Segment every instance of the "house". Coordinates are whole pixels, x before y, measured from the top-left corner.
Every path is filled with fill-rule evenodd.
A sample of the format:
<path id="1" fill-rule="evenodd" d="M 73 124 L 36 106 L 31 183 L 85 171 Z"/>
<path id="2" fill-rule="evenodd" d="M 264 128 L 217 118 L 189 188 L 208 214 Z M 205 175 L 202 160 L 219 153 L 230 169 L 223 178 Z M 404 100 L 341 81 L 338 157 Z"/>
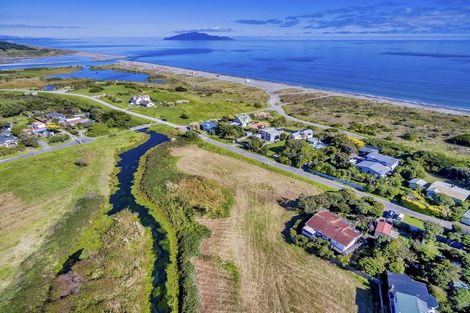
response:
<path id="1" fill-rule="evenodd" d="M 470 209 L 466 211 L 461 220 L 462 223 L 470 226 Z"/>
<path id="2" fill-rule="evenodd" d="M 16 146 L 18 143 L 18 139 L 7 130 L 3 130 L 5 131 L 0 132 L 0 146 L 4 147 L 9 148 Z"/>
<path id="3" fill-rule="evenodd" d="M 66 116 L 64 114 L 56 112 L 48 112 L 50 113 L 46 113 L 45 116 L 48 120 L 58 120 L 59 123 L 62 123 L 66 118 Z"/>
<path id="4" fill-rule="evenodd" d="M 143 96 L 133 96 L 129 101 L 129 105 L 139 105 L 145 107 L 153 107 L 154 105 L 154 104 L 151 100 L 150 96 L 146 95 L 141 95 Z"/>
<path id="5" fill-rule="evenodd" d="M 315 149 L 322 149 L 327 147 L 328 145 L 323 143 L 321 139 L 313 137 L 307 140 L 310 145 Z"/>
<path id="6" fill-rule="evenodd" d="M 65 119 L 64 124 L 70 126 L 76 126 L 76 125 L 85 123 L 89 121 L 88 119 L 84 119 L 80 117 L 76 116 L 72 118 L 69 118 Z"/>
<path id="7" fill-rule="evenodd" d="M 470 289 L 470 285 L 467 284 L 459 280 L 453 280 L 450 285 L 450 286 L 453 290 L 462 289 Z"/>
<path id="8" fill-rule="evenodd" d="M 459 203 L 464 201 L 468 199 L 470 195 L 470 191 L 456 186 L 452 184 L 447 183 L 440 181 L 436 181 L 430 185 L 426 191 L 426 195 L 432 198 L 438 194 L 442 194 L 446 195 L 450 197 L 455 201 Z"/>
<path id="9" fill-rule="evenodd" d="M 379 149 L 368 145 L 366 145 L 358 150 L 359 154 L 360 155 L 365 157 L 366 156 L 371 153 L 379 153 Z"/>
<path id="10" fill-rule="evenodd" d="M 390 309 L 390 313 L 433 313 L 437 312 L 438 304 L 437 299 L 430 294 L 425 283 L 415 281 L 405 274 L 398 274 L 387 271 L 386 276 Z"/>
<path id="11" fill-rule="evenodd" d="M 34 134 L 39 135 L 47 135 L 48 133 L 48 132 L 47 128 L 45 124 L 41 122 L 33 122 L 31 125 L 32 131 Z"/>
<path id="12" fill-rule="evenodd" d="M 383 236 L 394 238 L 398 238 L 399 234 L 397 232 L 393 231 L 393 225 L 385 221 L 380 220 L 377 224 L 374 233 L 374 237 L 376 238 L 382 235 Z"/>
<path id="13" fill-rule="evenodd" d="M 292 133 L 290 137 L 293 139 L 298 140 L 304 140 L 311 139 L 313 136 L 313 130 L 309 129 L 303 129 L 305 130 L 300 130 Z"/>
<path id="14" fill-rule="evenodd" d="M 366 160 L 368 161 L 377 162 L 393 170 L 399 165 L 400 161 L 399 159 L 373 152 L 368 154 L 367 153 Z"/>
<path id="15" fill-rule="evenodd" d="M 408 181 L 408 186 L 413 189 L 418 190 L 416 189 L 422 190 L 428 183 L 428 182 L 422 179 L 417 178 L 411 179 L 413 180 Z"/>
<path id="16" fill-rule="evenodd" d="M 272 127 L 268 128 L 266 128 L 259 131 L 260 136 L 261 134 L 261 139 L 262 139 L 269 142 L 274 142 L 279 141 L 282 133 L 283 132 Z"/>
<path id="17" fill-rule="evenodd" d="M 380 163 L 366 160 L 363 161 L 359 162 L 356 166 L 361 172 L 366 173 L 380 177 L 384 177 L 388 175 L 388 174 L 392 172 L 392 168 L 385 166 Z"/>
<path id="18" fill-rule="evenodd" d="M 317 213 L 307 221 L 305 225 L 302 229 L 302 234 L 309 238 L 320 237 L 329 241 L 333 249 L 338 252 L 344 254 L 352 251 L 354 246 L 361 237 L 361 232 L 355 229 L 346 221 L 330 211 L 325 210 Z"/>
<path id="19" fill-rule="evenodd" d="M 217 127 L 217 122 L 215 121 L 205 121 L 200 124 L 202 130 L 208 133 L 212 133 Z"/>
<path id="20" fill-rule="evenodd" d="M 251 124 L 252 120 L 248 114 L 241 114 L 235 117 L 237 118 L 234 119 L 234 123 L 239 125 L 243 127 L 246 127 L 250 122 Z"/>

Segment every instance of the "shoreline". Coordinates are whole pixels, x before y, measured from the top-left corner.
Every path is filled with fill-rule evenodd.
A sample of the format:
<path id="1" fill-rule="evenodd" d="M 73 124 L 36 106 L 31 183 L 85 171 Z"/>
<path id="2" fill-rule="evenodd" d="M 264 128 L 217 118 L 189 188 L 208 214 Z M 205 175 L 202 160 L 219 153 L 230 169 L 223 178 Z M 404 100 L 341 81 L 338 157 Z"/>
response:
<path id="1" fill-rule="evenodd" d="M 440 113 L 454 115 L 470 115 L 470 110 L 464 109 L 450 108 L 439 105 L 423 103 L 397 99 L 392 99 L 385 97 L 358 93 L 321 89 L 265 80 L 253 79 L 249 77 L 241 77 L 205 71 L 195 70 L 179 67 L 155 64 L 151 63 L 125 60 L 118 60 L 116 64 L 128 69 L 140 69 L 146 71 L 168 72 L 181 75 L 196 76 L 213 79 L 217 79 L 259 88 L 265 91 L 271 96 L 277 97 L 279 104 L 279 94 L 275 93 L 284 89 L 296 89 L 308 93 L 323 93 L 328 96 L 339 96 L 374 101 L 378 103 L 390 104 L 408 108 L 423 109 Z"/>
<path id="2" fill-rule="evenodd" d="M 49 65 L 54 65 L 54 63 L 47 62 L 45 63 L 41 63 L 41 60 L 47 59 L 52 57 L 73 56 L 83 57 L 90 58 L 90 61 L 98 62 L 103 61 L 107 61 L 123 59 L 127 58 L 124 56 L 115 55 L 99 53 L 90 52 L 72 51 L 68 51 L 62 54 L 56 55 L 47 56 L 29 57 L 0 57 L 0 71 L 2 66 L 10 66 L 27 67 L 33 65 L 43 65 L 46 67 Z M 21 63 L 24 61 L 30 61 L 27 63 Z"/>

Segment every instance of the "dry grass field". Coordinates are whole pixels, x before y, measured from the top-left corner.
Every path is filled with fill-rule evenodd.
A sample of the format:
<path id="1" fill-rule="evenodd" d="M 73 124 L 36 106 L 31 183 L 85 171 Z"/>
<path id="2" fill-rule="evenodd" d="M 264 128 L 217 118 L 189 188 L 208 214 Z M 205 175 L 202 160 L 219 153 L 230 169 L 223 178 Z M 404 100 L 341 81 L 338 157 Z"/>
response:
<path id="1" fill-rule="evenodd" d="M 290 115 L 303 120 L 332 126 L 371 136 L 377 138 L 386 139 L 418 149 L 443 153 L 450 156 L 468 157 L 470 153 L 470 148 L 448 143 L 446 139 L 468 132 L 470 128 L 470 116 L 452 115 L 434 111 L 417 108 L 405 107 L 389 103 L 376 102 L 376 101 L 339 96 L 333 96 L 323 97 L 317 93 L 288 93 L 281 95 L 285 111 Z"/>
<path id="2" fill-rule="evenodd" d="M 183 172 L 208 178 L 233 191 L 235 199 L 229 218 L 221 219 L 202 219 L 198 221 L 212 230 L 211 237 L 203 241 L 201 247 L 201 256 L 192 261 L 197 270 L 197 282 L 201 299 L 201 312 L 372 312 L 370 293 L 365 282 L 352 274 L 314 256 L 306 254 L 303 250 L 287 243 L 284 239 L 282 233 L 294 213 L 282 209 L 276 202 L 282 197 L 293 198 L 302 193 L 314 194 L 320 192 L 315 187 L 235 159 L 203 150 L 194 146 L 173 149 L 173 155 L 178 156 L 177 166 Z M 234 264 L 238 271 L 227 271 L 225 264 Z"/>

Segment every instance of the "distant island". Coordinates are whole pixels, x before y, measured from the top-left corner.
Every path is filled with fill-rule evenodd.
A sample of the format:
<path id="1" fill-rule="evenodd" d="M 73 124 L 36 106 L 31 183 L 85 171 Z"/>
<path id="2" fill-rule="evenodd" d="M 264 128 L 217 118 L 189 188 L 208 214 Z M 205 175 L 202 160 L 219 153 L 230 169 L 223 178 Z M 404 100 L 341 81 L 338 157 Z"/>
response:
<path id="1" fill-rule="evenodd" d="M 202 41 L 229 41 L 233 40 L 232 38 L 225 36 L 220 36 L 210 35 L 205 33 L 195 32 L 191 32 L 187 33 L 180 34 L 173 36 L 164 38 L 164 40 L 186 40 L 190 41 L 192 40 L 197 41 L 195 40 Z"/>

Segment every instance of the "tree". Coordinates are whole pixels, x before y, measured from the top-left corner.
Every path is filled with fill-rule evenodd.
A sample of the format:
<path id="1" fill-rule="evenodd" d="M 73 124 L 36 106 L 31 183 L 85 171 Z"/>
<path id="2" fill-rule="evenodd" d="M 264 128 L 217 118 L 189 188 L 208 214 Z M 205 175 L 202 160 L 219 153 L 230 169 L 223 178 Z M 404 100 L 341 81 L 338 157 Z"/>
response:
<path id="1" fill-rule="evenodd" d="M 438 194 L 433 197 L 433 202 L 437 205 L 445 207 L 451 207 L 455 205 L 455 201 L 449 196 L 442 194 Z"/>
<path id="2" fill-rule="evenodd" d="M 234 140 L 241 137 L 245 134 L 242 127 L 238 125 L 231 125 L 224 123 L 219 123 L 216 130 L 216 134 L 220 137 L 225 139 Z"/>
<path id="3" fill-rule="evenodd" d="M 459 311 L 464 311 L 464 309 L 468 308 L 470 309 L 470 289 L 460 288 L 455 291 L 455 292 L 451 299 L 455 308 Z"/>
<path id="4" fill-rule="evenodd" d="M 399 258 L 394 261 L 388 264 L 387 266 L 390 271 L 397 273 L 403 274 L 405 271 L 405 264 L 403 260 L 404 259 Z"/>
<path id="5" fill-rule="evenodd" d="M 245 142 L 244 144 L 246 149 L 259 153 L 263 148 L 264 146 L 264 142 L 259 138 L 255 136 L 250 136 Z"/>
<path id="6" fill-rule="evenodd" d="M 382 256 L 375 256 L 373 257 L 365 257 L 361 259 L 360 258 L 359 265 L 360 267 L 363 271 L 372 276 L 377 276 L 384 272 L 386 268 L 385 267 L 386 261 L 384 257 Z"/>
<path id="7" fill-rule="evenodd" d="M 459 274 L 460 270 L 447 259 L 442 261 L 442 262 L 435 264 L 430 273 L 432 280 L 440 287 L 444 289 L 448 287 L 449 283 L 453 280 L 458 279 L 460 275 Z"/>
<path id="8" fill-rule="evenodd" d="M 21 137 L 20 135 L 20 141 L 24 146 L 37 148 L 39 145 L 37 138 L 33 136 L 22 135 Z"/>
<path id="9" fill-rule="evenodd" d="M 189 131 L 185 132 L 183 136 L 190 141 L 195 141 L 199 138 L 199 134 L 196 132 L 192 130 L 187 130 Z"/>
<path id="10" fill-rule="evenodd" d="M 431 221 L 424 221 L 424 226 L 426 233 L 425 232 L 425 237 L 426 239 L 435 240 L 436 238 L 436 236 L 441 235 L 443 232 L 443 228 L 437 224 Z"/>
<path id="11" fill-rule="evenodd" d="M 345 267 L 350 264 L 351 259 L 351 255 L 349 254 L 345 254 L 347 255 L 339 255 L 338 254 L 337 259 L 343 267 Z"/>

